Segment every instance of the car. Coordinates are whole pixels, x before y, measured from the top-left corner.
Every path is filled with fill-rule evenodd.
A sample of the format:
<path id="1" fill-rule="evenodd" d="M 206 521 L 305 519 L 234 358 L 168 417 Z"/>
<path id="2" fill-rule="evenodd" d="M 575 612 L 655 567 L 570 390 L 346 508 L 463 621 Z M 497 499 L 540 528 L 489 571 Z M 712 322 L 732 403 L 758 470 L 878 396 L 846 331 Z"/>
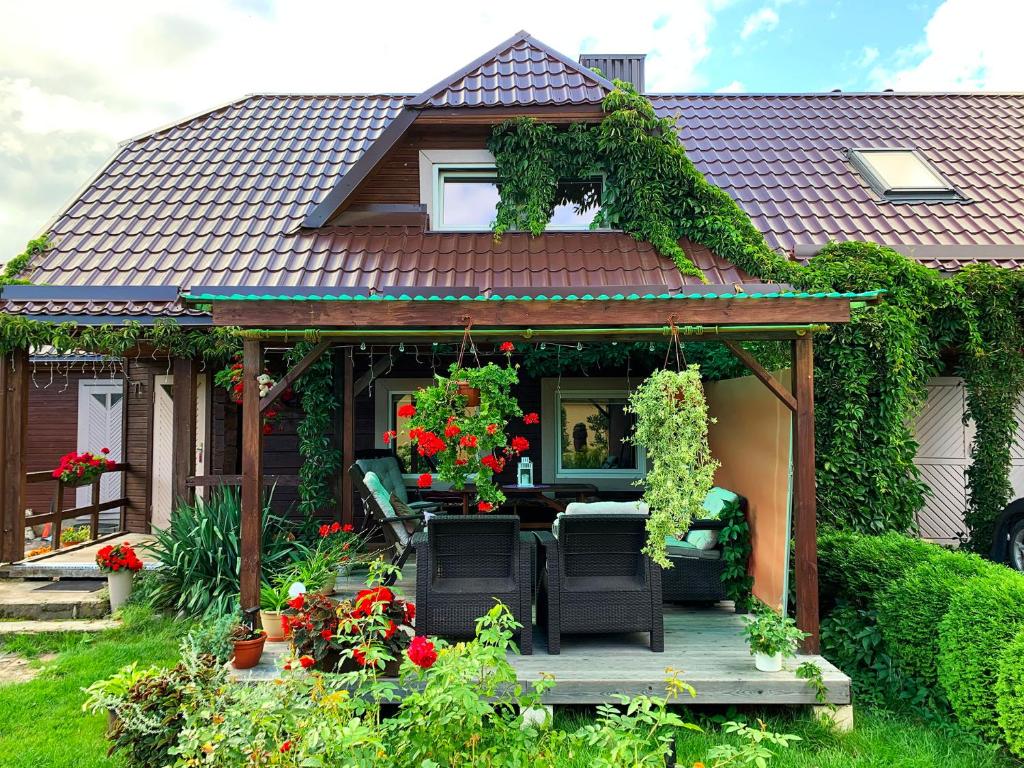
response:
<path id="1" fill-rule="evenodd" d="M 1007 505 L 997 520 L 994 534 L 990 559 L 996 562 L 1006 564 L 1015 569 L 1024 572 L 1024 498 L 1018 498 Z"/>

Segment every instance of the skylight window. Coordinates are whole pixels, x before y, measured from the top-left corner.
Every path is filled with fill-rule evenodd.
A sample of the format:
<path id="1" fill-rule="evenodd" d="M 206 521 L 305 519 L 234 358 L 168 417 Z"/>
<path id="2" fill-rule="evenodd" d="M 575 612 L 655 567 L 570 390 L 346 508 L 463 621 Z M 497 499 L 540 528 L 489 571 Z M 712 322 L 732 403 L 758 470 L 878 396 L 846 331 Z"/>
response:
<path id="1" fill-rule="evenodd" d="M 849 150 L 850 159 L 876 192 L 890 202 L 964 201 L 963 196 L 945 179 L 916 150 L 899 148 L 860 148 Z"/>

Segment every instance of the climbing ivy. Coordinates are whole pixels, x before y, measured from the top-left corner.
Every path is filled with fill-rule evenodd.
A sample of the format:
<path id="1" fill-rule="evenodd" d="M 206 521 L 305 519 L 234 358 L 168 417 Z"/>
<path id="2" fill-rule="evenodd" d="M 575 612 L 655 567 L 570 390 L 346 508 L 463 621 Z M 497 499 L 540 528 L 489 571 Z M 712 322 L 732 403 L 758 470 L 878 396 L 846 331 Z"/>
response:
<path id="1" fill-rule="evenodd" d="M 303 460 L 299 472 L 299 511 L 307 522 L 323 516 L 338 506 L 332 482 L 341 466 L 342 458 L 331 437 L 333 417 L 338 405 L 334 387 L 332 354 L 327 350 L 294 383 L 294 389 L 300 394 L 304 418 L 297 427 L 299 453 Z M 292 365 L 307 354 L 315 345 L 311 342 L 301 342 L 292 349 L 290 354 Z"/>
<path id="2" fill-rule="evenodd" d="M 5 285 L 28 284 L 30 281 L 21 277 L 33 257 L 46 251 L 52 246 L 48 235 L 44 234 L 40 237 L 29 241 L 24 251 L 10 259 L 4 266 L 0 276 L 0 286 Z"/>
<path id="3" fill-rule="evenodd" d="M 595 191 L 586 185 L 560 185 L 558 180 L 603 177 L 595 225 L 621 229 L 673 260 L 683 275 L 705 278 L 684 250 L 686 241 L 706 246 L 756 279 L 789 283 L 805 289 L 848 291 L 886 289 L 885 301 L 852 309 L 851 323 L 832 327 L 815 346 L 819 510 L 825 523 L 874 533 L 911 528 L 928 491 L 913 460 L 918 449 L 913 426 L 927 395 L 927 379 L 949 368 L 942 354 L 953 353 L 967 390 L 967 415 L 977 426 L 969 470 L 967 519 L 974 549 L 987 549 L 994 519 L 1010 496 L 1009 459 L 1016 428 L 1014 409 L 1024 389 L 1024 281 L 1019 272 L 988 266 L 970 267 L 949 278 L 882 246 L 864 243 L 830 244 L 804 268 L 774 251 L 748 217 L 726 193 L 708 182 L 689 160 L 671 120 L 657 117 L 652 105 L 630 85 L 619 81 L 604 102 L 604 117 L 598 124 L 558 127 L 519 117 L 496 127 L 488 143 L 496 161 L 501 198 L 496 212 L 495 237 L 513 229 L 542 233 L 556 205 L 568 202 L 585 209 L 596 201 Z M 560 351 L 555 360 L 582 367 L 607 360 L 621 364 L 627 355 L 644 351 L 632 345 L 621 345 L 598 356 Z M 551 372 L 551 352 L 524 361 L 525 370 Z"/>

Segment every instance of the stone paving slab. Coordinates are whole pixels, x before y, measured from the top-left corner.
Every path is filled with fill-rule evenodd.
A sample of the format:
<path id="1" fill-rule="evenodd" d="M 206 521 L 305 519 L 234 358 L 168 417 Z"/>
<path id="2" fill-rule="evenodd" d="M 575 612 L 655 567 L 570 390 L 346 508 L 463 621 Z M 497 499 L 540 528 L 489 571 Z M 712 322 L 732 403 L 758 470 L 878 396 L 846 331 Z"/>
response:
<path id="1" fill-rule="evenodd" d="M 28 620 L 0 621 L 0 635 L 16 635 L 65 632 L 77 632 L 90 633 L 99 632 L 114 628 L 120 625 L 119 621 L 112 619 L 85 619 L 83 620 Z"/>

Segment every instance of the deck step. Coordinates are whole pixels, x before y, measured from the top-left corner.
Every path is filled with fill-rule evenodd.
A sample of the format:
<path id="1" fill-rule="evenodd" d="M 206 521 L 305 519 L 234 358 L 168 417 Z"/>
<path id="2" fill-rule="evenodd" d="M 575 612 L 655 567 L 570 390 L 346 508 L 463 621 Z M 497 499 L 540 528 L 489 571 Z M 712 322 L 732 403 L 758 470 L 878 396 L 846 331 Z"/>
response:
<path id="1" fill-rule="evenodd" d="M 79 619 L 99 619 L 109 614 L 109 602 L 106 591 L 98 580 L 99 588 L 83 592 L 80 580 L 57 581 L 51 580 L 28 580 L 6 579 L 0 582 L 0 619 L 15 620 L 45 621 Z"/>

